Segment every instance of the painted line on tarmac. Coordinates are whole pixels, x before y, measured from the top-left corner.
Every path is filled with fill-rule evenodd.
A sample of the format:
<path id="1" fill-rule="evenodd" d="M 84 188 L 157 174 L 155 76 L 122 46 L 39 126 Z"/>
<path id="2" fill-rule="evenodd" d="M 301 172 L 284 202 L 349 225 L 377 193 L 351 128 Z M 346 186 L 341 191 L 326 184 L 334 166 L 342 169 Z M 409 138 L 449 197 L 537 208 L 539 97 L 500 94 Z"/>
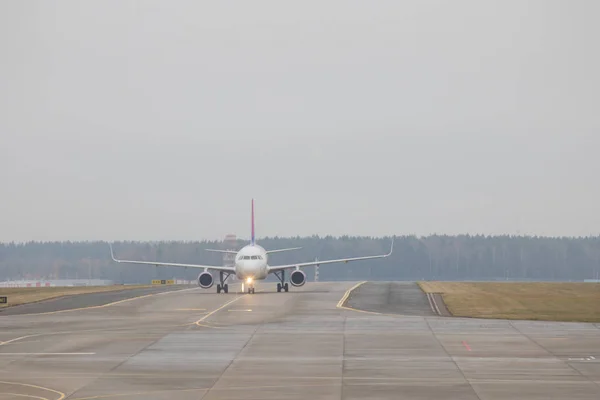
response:
<path id="1" fill-rule="evenodd" d="M 193 288 L 183 289 L 150 294 L 129 298 L 101 305 L 85 307 L 70 309 L 54 311 L 38 313 L 17 314 L 9 315 L 5 317 L 21 317 L 25 316 L 48 315 L 69 312 L 85 310 L 94 309 L 104 308 L 127 302 L 149 297 L 162 295 L 174 293 L 180 293 L 185 291 L 196 290 L 199 288 L 195 287 Z"/>
<path id="2" fill-rule="evenodd" d="M 38 343 L 42 341 L 40 340 L 30 340 L 28 341 L 22 341 L 11 343 L 4 343 L 0 342 L 0 346 L 4 345 L 15 344 L 23 344 L 34 343 Z"/>
<path id="3" fill-rule="evenodd" d="M 437 304 L 434 296 L 433 293 L 431 293 L 427 292 L 426 295 L 429 302 L 431 308 L 435 315 L 441 316 L 441 314 L 439 308 Z"/>
<path id="4" fill-rule="evenodd" d="M 358 283 L 346 291 L 344 295 L 341 300 L 337 303 L 337 308 L 346 310 L 351 311 L 359 312 L 374 315 L 388 315 L 388 314 L 378 313 L 380 312 L 367 311 L 345 306 L 344 305 L 351 293 L 353 291 L 362 285 L 366 283 L 367 283 L 367 281 L 363 281 Z M 389 314 L 390 316 L 395 316 L 390 314 Z"/>
<path id="5" fill-rule="evenodd" d="M 418 317 L 418 316 L 399 314 L 395 314 L 383 313 L 371 311 L 362 310 L 342 305 L 346 302 L 352 291 L 356 289 L 368 281 L 364 281 L 358 283 L 348 290 L 345 293 L 341 300 L 338 302 L 336 307 L 340 309 L 357 312 L 373 315 L 385 316 L 394 317 Z M 442 315 L 436 312 L 430 301 L 430 305 L 433 312 L 440 316 Z M 432 299 L 434 302 L 436 308 L 437 304 L 432 295 Z M 427 298 L 429 299 L 429 295 Z"/>
<path id="6" fill-rule="evenodd" d="M 345 302 L 348 298 L 352 291 L 367 282 L 368 281 L 364 281 L 358 283 L 346 291 L 344 295 L 341 300 L 337 303 L 337 307 L 340 308 L 346 308 L 344 305 Z"/>
<path id="7" fill-rule="evenodd" d="M 12 396 L 30 398 L 44 400 L 50 400 L 49 398 L 31 395 L 14 393 L 4 392 L 0 392 L 0 397 L 4 397 L 1 395 L 8 395 Z"/>
<path id="8" fill-rule="evenodd" d="M 278 385 L 253 385 L 226 387 L 202 387 L 182 389 L 168 389 L 131 392 L 109 394 L 86 397 L 73 398 L 72 400 L 89 400 L 139 396 L 144 396 L 147 398 L 152 395 L 165 394 L 172 394 L 191 392 L 213 391 L 220 392 L 235 392 L 269 390 L 280 389 L 285 391 L 290 389 L 317 388 L 343 387 L 345 385 L 352 387 L 389 386 L 396 387 L 414 385 L 414 378 L 397 379 L 391 378 L 373 378 L 385 380 L 382 382 L 371 382 L 372 377 L 367 377 L 365 382 L 345 382 L 360 379 L 362 378 L 343 378 L 344 382 L 339 383 L 340 377 L 327 377 L 323 379 L 320 377 L 315 377 L 314 379 L 324 380 L 324 382 L 318 383 L 309 383 Z M 455 383 L 454 379 L 446 381 L 432 378 L 431 382 L 439 383 L 442 382 L 451 385 Z M 299 377 L 304 379 L 307 377 Z"/>
<path id="9" fill-rule="evenodd" d="M 0 352 L 0 356 L 7 355 L 13 356 L 18 355 L 22 356 L 37 355 L 94 355 L 97 353 L 93 352 L 75 352 L 71 353 L 67 352 L 59 353 L 45 353 L 41 352 L 31 353 L 12 353 Z"/>
<path id="10" fill-rule="evenodd" d="M 57 390 L 52 389 L 45 387 L 29 384 L 14 382 L 0 381 L 0 384 L 19 386 L 37 389 L 44 391 L 47 391 L 61 396 L 54 400 L 62 400 L 66 398 L 66 394 Z M 49 400 L 49 399 L 41 397 L 40 398 L 42 399 Z"/>
<path id="11" fill-rule="evenodd" d="M 34 334 L 32 335 L 28 335 L 20 337 L 15 338 L 4 342 L 0 342 L 0 346 L 3 346 L 20 340 L 32 337 L 36 337 L 42 335 L 40 334 Z"/>
<path id="12" fill-rule="evenodd" d="M 224 328 L 202 324 L 203 321 L 211 316 L 217 312 L 221 310 L 240 299 L 250 295 L 251 294 L 245 294 L 240 296 L 239 296 L 228 302 L 216 309 L 208 313 L 198 320 L 193 323 L 189 324 L 190 325 L 194 325 L 216 329 L 222 329 Z M 258 293 L 262 292 L 264 290 L 259 290 Z M 253 311 L 251 310 L 242 310 L 245 311 Z"/>
<path id="13" fill-rule="evenodd" d="M 240 299 L 244 297 L 248 296 L 248 294 L 244 294 L 246 295 L 239 296 L 228 302 L 224 304 L 218 308 L 212 311 L 193 323 L 194 324 L 198 326 L 209 327 L 208 325 L 202 324 L 202 322 L 217 312 L 221 310 Z M 214 328 L 216 327 L 212 327 L 210 328 Z"/>
<path id="14" fill-rule="evenodd" d="M 125 327 L 117 327 L 105 328 L 91 329 L 75 330 L 65 331 L 47 332 L 36 334 L 27 335 L 15 338 L 5 342 L 0 342 L 0 346 L 8 345 L 12 343 L 16 344 L 20 344 L 22 342 L 14 343 L 23 339 L 35 337 L 48 336 L 70 334 L 77 334 L 94 333 L 103 332 L 128 331 L 132 330 L 132 326 L 127 326 Z M 168 325 L 160 326 L 163 328 L 178 327 L 182 327 L 192 325 L 195 323 L 187 323 L 185 324 Z"/>

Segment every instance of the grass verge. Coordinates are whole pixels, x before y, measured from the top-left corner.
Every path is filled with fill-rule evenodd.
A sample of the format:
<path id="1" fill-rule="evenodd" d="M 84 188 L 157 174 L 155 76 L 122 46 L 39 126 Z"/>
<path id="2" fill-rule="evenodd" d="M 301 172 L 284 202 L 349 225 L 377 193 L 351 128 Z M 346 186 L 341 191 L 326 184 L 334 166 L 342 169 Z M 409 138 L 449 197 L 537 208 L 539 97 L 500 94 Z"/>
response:
<path id="1" fill-rule="evenodd" d="M 417 282 L 424 292 L 441 293 L 448 309 L 454 316 L 461 317 L 558 321 L 600 322 L 600 284 L 594 283 L 548 283 L 528 282 L 524 283 L 502 282 Z"/>
<path id="2" fill-rule="evenodd" d="M 113 285 L 109 286 L 93 286 L 63 287 L 40 287 L 18 288 L 0 288 L 0 296 L 4 296 L 8 297 L 8 304 L 0 304 L 0 308 L 42 301 L 65 296 L 81 294 L 92 293 L 126 290 L 153 287 L 150 285 Z"/>

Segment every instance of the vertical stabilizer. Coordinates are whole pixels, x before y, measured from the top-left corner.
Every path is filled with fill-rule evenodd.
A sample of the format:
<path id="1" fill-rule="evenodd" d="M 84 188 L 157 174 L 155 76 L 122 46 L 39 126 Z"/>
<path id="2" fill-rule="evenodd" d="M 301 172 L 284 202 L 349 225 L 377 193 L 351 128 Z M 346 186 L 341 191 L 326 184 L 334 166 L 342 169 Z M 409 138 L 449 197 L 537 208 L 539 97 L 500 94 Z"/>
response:
<path id="1" fill-rule="evenodd" d="M 252 199 L 252 203 L 251 218 L 251 244 L 254 245 L 255 243 L 255 229 L 254 210 L 254 199 Z"/>

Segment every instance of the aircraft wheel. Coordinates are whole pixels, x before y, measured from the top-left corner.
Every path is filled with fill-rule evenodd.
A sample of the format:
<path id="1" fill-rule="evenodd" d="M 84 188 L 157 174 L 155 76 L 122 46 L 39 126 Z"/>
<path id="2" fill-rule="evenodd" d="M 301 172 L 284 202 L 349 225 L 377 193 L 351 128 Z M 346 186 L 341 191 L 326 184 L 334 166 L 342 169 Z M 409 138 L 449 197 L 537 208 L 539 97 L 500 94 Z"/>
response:
<path id="1" fill-rule="evenodd" d="M 283 289 L 284 287 L 285 292 L 288 292 L 289 291 L 289 287 L 287 282 L 285 283 Z"/>
<path id="2" fill-rule="evenodd" d="M 224 293 L 228 293 L 228 284 L 224 284 L 223 289 Z"/>
<path id="3" fill-rule="evenodd" d="M 217 293 L 221 293 L 221 285 L 219 284 L 217 284 Z"/>
<path id="4" fill-rule="evenodd" d="M 282 287 L 281 283 L 277 283 L 277 292 L 281 292 L 282 288 Z"/>

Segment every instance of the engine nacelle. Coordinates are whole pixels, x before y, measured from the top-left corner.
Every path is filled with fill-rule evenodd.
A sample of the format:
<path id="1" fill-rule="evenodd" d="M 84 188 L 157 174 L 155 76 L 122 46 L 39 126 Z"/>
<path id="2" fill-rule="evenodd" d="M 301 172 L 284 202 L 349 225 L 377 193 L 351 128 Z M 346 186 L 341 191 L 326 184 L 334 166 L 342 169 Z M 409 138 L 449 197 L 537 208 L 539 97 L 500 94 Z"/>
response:
<path id="1" fill-rule="evenodd" d="M 207 272 L 203 272 L 198 276 L 198 280 L 197 281 L 199 286 L 205 289 L 211 288 L 214 284 L 214 280 L 211 274 Z"/>
<path id="2" fill-rule="evenodd" d="M 305 284 L 306 280 L 306 275 L 303 271 L 299 270 L 295 270 L 297 271 L 292 272 L 290 276 L 290 281 L 291 285 L 297 287 L 302 286 Z"/>

